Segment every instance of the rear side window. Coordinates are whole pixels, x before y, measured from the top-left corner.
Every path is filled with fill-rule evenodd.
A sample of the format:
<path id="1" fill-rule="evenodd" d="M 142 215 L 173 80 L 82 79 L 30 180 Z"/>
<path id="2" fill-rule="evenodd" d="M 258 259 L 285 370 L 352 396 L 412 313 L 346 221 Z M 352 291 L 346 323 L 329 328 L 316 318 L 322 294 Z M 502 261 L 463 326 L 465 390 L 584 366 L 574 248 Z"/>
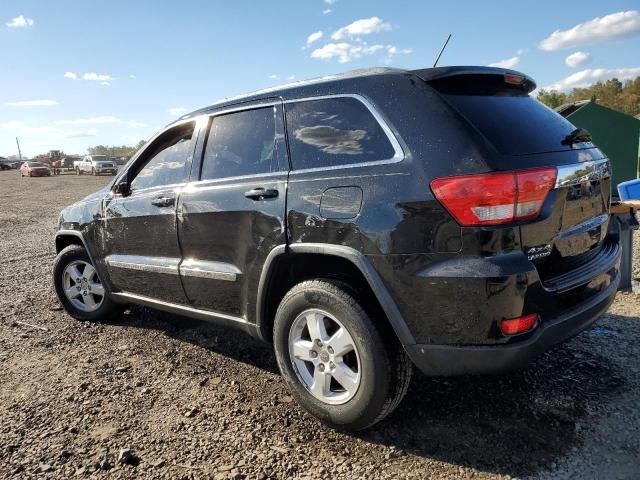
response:
<path id="1" fill-rule="evenodd" d="M 269 107 L 226 114 L 214 117 L 211 122 L 204 154 L 201 176 L 201 180 L 269 173 L 277 168 L 277 161 L 275 137 L 275 107 Z"/>
<path id="2" fill-rule="evenodd" d="M 386 134 L 376 119 L 364 104 L 355 98 L 347 97 L 332 98 L 297 102 L 286 105 L 286 118 L 289 142 L 294 170 L 330 167 L 391 159 L 396 153 Z"/>

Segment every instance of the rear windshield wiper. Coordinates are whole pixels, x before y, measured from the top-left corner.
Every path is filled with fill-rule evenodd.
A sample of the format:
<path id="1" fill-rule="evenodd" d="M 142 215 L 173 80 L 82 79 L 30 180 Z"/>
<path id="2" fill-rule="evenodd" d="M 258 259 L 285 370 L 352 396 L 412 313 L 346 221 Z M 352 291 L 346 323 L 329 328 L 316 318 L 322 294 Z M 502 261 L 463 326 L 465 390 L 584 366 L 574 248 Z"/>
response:
<path id="1" fill-rule="evenodd" d="M 567 135 L 562 142 L 563 145 L 571 145 L 582 142 L 588 142 L 592 141 L 592 137 L 591 133 L 587 130 L 582 128 L 577 128 Z"/>

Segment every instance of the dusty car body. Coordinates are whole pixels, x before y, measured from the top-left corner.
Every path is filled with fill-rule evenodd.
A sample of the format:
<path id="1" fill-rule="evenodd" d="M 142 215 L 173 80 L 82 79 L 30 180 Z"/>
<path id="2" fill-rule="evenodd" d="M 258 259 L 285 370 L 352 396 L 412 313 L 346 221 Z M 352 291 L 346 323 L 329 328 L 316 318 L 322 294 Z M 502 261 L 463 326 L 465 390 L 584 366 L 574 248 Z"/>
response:
<path id="1" fill-rule="evenodd" d="M 522 368 L 543 351 L 590 326 L 613 301 L 619 279 L 620 246 L 616 226 L 609 222 L 610 168 L 608 159 L 585 135 L 575 136 L 575 127 L 527 95 L 536 84 L 520 72 L 482 67 L 450 67 L 419 70 L 374 69 L 295 84 L 225 101 L 185 116 L 156 134 L 109 186 L 61 212 L 56 251 L 89 264 L 101 296 L 91 296 L 90 303 L 141 304 L 237 328 L 275 345 L 277 359 L 291 393 L 312 413 L 332 425 L 352 429 L 365 428 L 389 413 L 406 392 L 411 362 L 429 376 L 492 373 Z M 67 287 L 76 301 L 91 283 L 79 276 L 57 292 L 70 313 L 80 319 L 98 316 L 68 307 Z M 336 356 L 338 332 L 349 332 L 349 372 L 340 369 L 347 354 Z"/>

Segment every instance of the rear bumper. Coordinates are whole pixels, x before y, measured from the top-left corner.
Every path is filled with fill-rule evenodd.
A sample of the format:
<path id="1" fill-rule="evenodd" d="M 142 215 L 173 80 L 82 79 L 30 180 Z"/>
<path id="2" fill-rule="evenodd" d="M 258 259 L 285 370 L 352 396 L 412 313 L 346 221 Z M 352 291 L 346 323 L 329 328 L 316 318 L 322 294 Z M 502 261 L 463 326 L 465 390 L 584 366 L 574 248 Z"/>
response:
<path id="1" fill-rule="evenodd" d="M 525 340 L 501 345 L 483 346 L 461 346 L 422 344 L 405 346 L 406 351 L 415 365 L 425 374 L 435 376 L 447 376 L 473 374 L 503 373 L 524 367 L 538 356 L 557 344 L 576 335 L 594 323 L 608 308 L 615 297 L 620 277 L 617 271 L 610 284 L 588 300 L 552 320 L 548 319 L 537 328 L 532 335 Z"/>

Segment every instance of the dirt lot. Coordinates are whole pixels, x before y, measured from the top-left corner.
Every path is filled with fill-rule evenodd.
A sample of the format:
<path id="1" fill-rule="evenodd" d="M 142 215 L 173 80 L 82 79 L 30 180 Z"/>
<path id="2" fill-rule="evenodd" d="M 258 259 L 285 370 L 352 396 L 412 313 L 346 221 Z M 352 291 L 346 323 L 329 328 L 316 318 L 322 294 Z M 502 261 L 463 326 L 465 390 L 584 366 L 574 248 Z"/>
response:
<path id="1" fill-rule="evenodd" d="M 53 236 L 59 209 L 106 184 L 110 177 L 18 178 L 15 172 L 0 172 L 0 477 L 5 478 L 245 478 L 615 478 L 638 478 L 640 467 L 640 360 L 640 298 L 621 292 L 609 313 L 591 330 L 547 354 L 524 371 L 509 376 L 436 379 L 416 375 L 406 399 L 394 414 L 373 429 L 356 435 L 339 434 L 317 423 L 291 401 L 278 375 L 271 348 L 239 333 L 135 307 L 112 324 L 77 323 L 60 310 L 50 286 L 50 269 L 54 257 Z M 122 449 L 130 449 L 126 463 L 116 462 Z M 21 326 L 16 321 L 42 326 L 45 330 Z"/>

